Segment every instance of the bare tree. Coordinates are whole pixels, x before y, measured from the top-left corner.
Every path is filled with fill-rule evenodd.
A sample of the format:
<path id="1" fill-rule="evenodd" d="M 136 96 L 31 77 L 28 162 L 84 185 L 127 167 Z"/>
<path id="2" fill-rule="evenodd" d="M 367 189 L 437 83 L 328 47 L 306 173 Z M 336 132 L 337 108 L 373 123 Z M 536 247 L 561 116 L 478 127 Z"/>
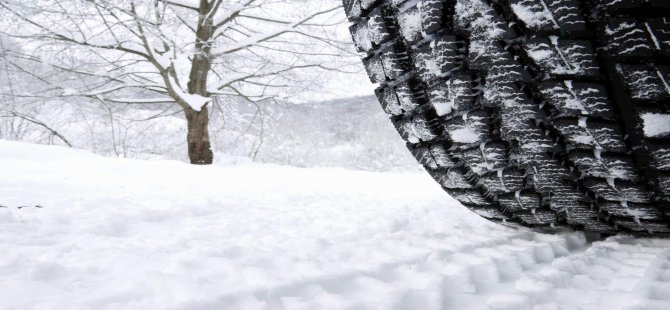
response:
<path id="1" fill-rule="evenodd" d="M 0 0 L 0 8 L 12 17 L 2 34 L 25 42 L 33 51 L 30 57 L 59 70 L 65 70 L 82 78 L 54 88 L 60 96 L 78 96 L 109 103 L 172 105 L 182 110 L 187 121 L 187 143 L 190 162 L 194 164 L 211 164 L 213 159 L 208 129 L 209 117 L 208 108 L 214 96 L 240 96 L 255 103 L 285 94 L 305 80 L 307 69 L 341 70 L 349 63 L 338 56 L 350 53 L 348 40 L 338 40 L 330 28 L 343 22 L 339 9 L 339 1 L 213 0 L 44 0 L 35 1 Z"/>
<path id="2" fill-rule="evenodd" d="M 54 138 L 60 141 L 67 146 L 72 147 L 72 145 L 68 139 L 45 121 L 42 120 L 34 114 L 39 114 L 39 106 L 30 104 L 29 99 L 16 96 L 17 92 L 23 92 L 35 86 L 25 83 L 16 86 L 12 77 L 19 78 L 23 75 L 25 77 L 27 72 L 35 69 L 35 63 L 23 61 L 16 59 L 10 60 L 9 50 L 17 50 L 16 45 L 13 49 L 5 46 L 12 43 L 4 40 L 0 36 L 0 66 L 2 74 L 0 76 L 0 137 L 6 137 L 12 139 L 21 139 L 28 134 L 30 126 L 34 126 L 40 128 L 43 135 L 43 141 L 52 142 Z M 28 79 L 34 78 L 29 74 Z"/>

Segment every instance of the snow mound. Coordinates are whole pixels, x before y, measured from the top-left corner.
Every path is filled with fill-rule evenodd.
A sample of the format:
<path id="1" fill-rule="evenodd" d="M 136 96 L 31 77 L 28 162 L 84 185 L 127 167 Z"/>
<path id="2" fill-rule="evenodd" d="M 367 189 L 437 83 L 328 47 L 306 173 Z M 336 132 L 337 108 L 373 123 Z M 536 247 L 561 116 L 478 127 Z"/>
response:
<path id="1" fill-rule="evenodd" d="M 670 241 L 616 237 L 589 245 L 581 234 L 544 235 L 487 222 L 466 209 L 444 193 L 430 177 L 422 173 L 377 173 L 332 169 L 306 169 L 246 163 L 240 165 L 194 166 L 172 161 L 144 161 L 107 158 L 65 148 L 32 145 L 0 140 L 0 229 L 0 309 L 533 309 L 619 309 L 625 307 L 667 309 L 670 305 Z"/>

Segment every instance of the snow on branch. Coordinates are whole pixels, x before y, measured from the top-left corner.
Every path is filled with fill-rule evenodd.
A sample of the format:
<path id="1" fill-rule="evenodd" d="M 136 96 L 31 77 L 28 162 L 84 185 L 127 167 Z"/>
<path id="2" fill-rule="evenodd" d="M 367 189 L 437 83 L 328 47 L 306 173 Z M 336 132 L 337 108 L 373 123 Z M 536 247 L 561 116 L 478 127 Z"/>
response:
<path id="1" fill-rule="evenodd" d="M 195 0 L 160 0 L 170 5 L 174 5 L 175 6 L 192 10 L 199 11 L 200 6 L 199 1 Z"/>
<path id="2" fill-rule="evenodd" d="M 346 21 L 337 0 L 321 2 L 258 0 L 166 0 L 144 1 L 120 0 L 38 0 L 31 2 L 16 0 L 2 0 L 0 10 L 6 12 L 19 22 L 8 24 L 21 31 L 0 31 L 19 40 L 25 40 L 37 47 L 27 53 L 48 65 L 77 75 L 88 81 L 75 87 L 53 85 L 57 89 L 64 89 L 57 95 L 90 97 L 105 96 L 105 100 L 116 103 L 175 103 L 184 110 L 199 111 L 212 101 L 212 96 L 239 96 L 251 98 L 268 98 L 284 93 L 289 89 L 301 89 L 303 83 L 313 84 L 318 77 L 313 69 L 337 71 L 343 61 L 341 55 L 353 55 L 350 42 L 336 37 L 333 27 Z M 56 49 L 71 58 L 54 57 Z M 157 94 L 167 97 L 152 99 Z"/>

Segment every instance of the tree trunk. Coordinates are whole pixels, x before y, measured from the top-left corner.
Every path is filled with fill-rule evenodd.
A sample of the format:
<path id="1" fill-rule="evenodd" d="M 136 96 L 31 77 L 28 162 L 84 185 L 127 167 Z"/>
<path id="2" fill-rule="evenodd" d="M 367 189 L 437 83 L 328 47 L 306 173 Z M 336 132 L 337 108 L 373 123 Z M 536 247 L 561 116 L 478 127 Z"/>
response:
<path id="1" fill-rule="evenodd" d="M 200 0 L 198 26 L 197 24 L 195 51 L 192 62 L 188 85 L 188 93 L 195 94 L 205 97 L 210 96 L 207 90 L 207 84 L 208 74 L 211 68 L 211 62 L 210 55 L 212 35 L 214 31 L 212 17 L 215 14 L 209 14 L 212 9 L 211 5 L 217 5 L 215 0 L 211 4 L 206 0 Z M 186 116 L 188 129 L 187 138 L 189 157 L 191 164 L 207 165 L 213 163 L 213 154 L 209 139 L 208 124 L 209 118 L 207 106 L 203 106 L 198 112 L 190 108 L 184 108 Z"/>
<path id="2" fill-rule="evenodd" d="M 187 135 L 188 153 L 191 164 L 196 164 L 203 165 L 212 164 L 213 160 L 213 153 L 210 146 L 208 127 L 209 115 L 206 107 L 202 107 L 201 111 L 197 111 L 190 109 L 184 109 L 187 122 Z"/>

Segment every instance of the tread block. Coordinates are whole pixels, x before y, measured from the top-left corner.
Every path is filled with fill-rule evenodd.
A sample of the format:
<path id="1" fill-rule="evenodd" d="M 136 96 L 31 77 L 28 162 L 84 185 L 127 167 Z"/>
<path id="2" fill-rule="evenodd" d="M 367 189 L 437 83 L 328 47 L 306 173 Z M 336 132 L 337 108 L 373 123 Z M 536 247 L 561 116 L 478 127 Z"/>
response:
<path id="1" fill-rule="evenodd" d="M 575 32 L 585 30 L 586 24 L 580 12 L 580 2 L 577 0 L 510 0 L 511 7 L 516 16 L 531 30 L 542 32 L 556 30 L 561 30 L 567 32 Z"/>
<path id="2" fill-rule="evenodd" d="M 586 129 L 588 130 L 596 143 L 605 150 L 616 152 L 626 152 L 626 146 L 623 140 L 624 134 L 620 127 L 613 123 L 597 121 L 588 121 Z"/>
<path id="3" fill-rule="evenodd" d="M 574 222 L 573 224 L 578 226 L 582 226 L 585 231 L 589 231 L 602 233 L 613 234 L 618 233 L 618 232 L 613 225 L 606 224 L 601 222 L 592 221 L 590 222 L 584 222 L 580 223 L 578 222 Z"/>
<path id="4" fill-rule="evenodd" d="M 642 2 L 638 0 L 619 0 L 615 1 L 607 0 L 595 0 L 596 4 L 600 7 L 604 9 L 614 9 L 635 8 L 640 7 Z"/>
<path id="5" fill-rule="evenodd" d="M 601 217 L 599 213 L 591 208 L 589 205 L 583 204 L 579 204 L 581 205 L 576 205 L 567 209 L 567 212 L 565 212 L 566 217 L 566 221 L 570 224 L 574 225 L 581 226 L 587 231 L 592 231 L 604 233 L 616 233 L 614 226 L 600 221 Z"/>
<path id="6" fill-rule="evenodd" d="M 443 168 L 447 168 L 455 166 L 455 162 L 449 157 L 447 150 L 445 146 L 441 144 L 435 144 L 430 146 L 430 151 L 437 166 Z"/>
<path id="7" fill-rule="evenodd" d="M 371 12 L 368 16 L 367 25 L 369 29 L 368 31 L 371 42 L 376 45 L 381 45 L 381 44 L 390 40 L 394 37 L 392 23 L 392 21 L 387 20 L 383 11 L 381 7 L 378 7 Z"/>
<path id="8" fill-rule="evenodd" d="M 380 55 L 374 55 L 363 59 L 362 61 L 365 68 L 368 76 L 371 82 L 379 84 L 385 82 L 386 76 L 384 72 L 384 68 L 382 63 L 382 59 Z"/>
<path id="9" fill-rule="evenodd" d="M 648 231 L 646 230 L 648 229 L 641 225 L 642 224 L 633 220 L 622 220 L 618 219 L 614 221 L 614 222 L 618 229 L 619 228 L 623 228 L 627 229 L 631 231 L 637 232 Z"/>
<path id="10" fill-rule="evenodd" d="M 383 109 L 387 114 L 395 116 L 403 113 L 403 111 L 395 91 L 395 87 L 387 87 L 383 88 L 379 88 L 374 91 Z"/>
<path id="11" fill-rule="evenodd" d="M 657 144 L 649 144 L 648 147 L 650 151 L 651 159 L 651 165 L 657 169 L 665 171 L 670 171 L 670 148 Z"/>
<path id="12" fill-rule="evenodd" d="M 346 16 L 350 19 L 353 19 L 361 16 L 362 14 L 362 9 L 361 5 L 360 0 L 345 0 L 343 1 L 343 5 L 345 12 Z"/>
<path id="13" fill-rule="evenodd" d="M 455 7 L 455 17 L 454 26 L 458 29 L 470 34 L 473 38 L 476 37 L 490 39 L 509 39 L 514 36 L 509 27 L 507 22 L 488 4 L 481 0 L 457 0 Z"/>
<path id="14" fill-rule="evenodd" d="M 399 105 L 401 109 L 404 113 L 408 113 L 414 111 L 420 106 L 420 102 L 425 98 L 425 94 L 418 84 L 413 80 L 409 80 L 398 84 L 394 88 L 397 100 Z"/>
<path id="15" fill-rule="evenodd" d="M 670 81 L 670 66 L 660 66 L 630 65 L 620 66 L 619 74 L 623 77 L 631 96 L 634 101 L 658 101 L 670 99 L 670 86 L 667 85 Z"/>
<path id="16" fill-rule="evenodd" d="M 397 20 L 399 27 L 399 32 L 405 40 L 411 43 L 418 41 L 423 37 L 422 32 L 422 13 L 419 9 L 418 5 L 416 5 L 402 12 L 397 15 Z"/>
<path id="17" fill-rule="evenodd" d="M 459 144 L 468 144 L 485 142 L 485 141 L 490 140 L 490 119 L 488 113 L 483 110 L 476 110 L 465 114 L 461 117 L 456 117 L 448 120 L 443 124 L 452 142 Z"/>
<path id="18" fill-rule="evenodd" d="M 366 21 L 362 21 L 349 27 L 349 30 L 352 36 L 352 39 L 355 47 L 358 52 L 368 52 L 372 50 L 373 46 L 370 35 L 370 31 Z"/>
<path id="19" fill-rule="evenodd" d="M 568 76 L 591 77 L 599 75 L 600 72 L 595 53 L 590 42 L 581 40 L 559 40 L 555 35 L 548 38 L 536 38 L 528 40 L 524 46 L 529 57 L 541 68 L 551 76 Z"/>
<path id="20" fill-rule="evenodd" d="M 618 152 L 622 153 L 626 151 L 626 146 L 623 140 L 623 133 L 618 125 L 609 122 L 593 121 L 587 121 L 587 119 L 564 118 L 555 120 L 554 125 L 561 133 L 569 143 L 569 150 L 576 148 L 587 149 L 603 149 L 607 151 Z"/>
<path id="21" fill-rule="evenodd" d="M 665 0 L 647 0 L 643 1 L 637 0 L 619 0 L 615 1 L 609 0 L 596 0 L 595 4 L 602 9 L 611 10 L 623 9 L 640 8 L 646 5 L 656 8 L 665 8 L 670 7 L 670 3 Z"/>
<path id="22" fill-rule="evenodd" d="M 507 152 L 505 144 L 498 142 L 489 142 L 481 145 L 477 148 L 471 148 L 460 152 L 463 160 L 470 169 L 477 175 L 482 175 L 491 171 L 504 168 L 507 164 Z"/>
<path id="23" fill-rule="evenodd" d="M 530 161 L 525 161 L 525 162 L 530 163 L 536 162 L 535 165 L 546 164 L 555 160 L 548 155 L 558 150 L 558 145 L 545 134 L 546 133 L 538 128 L 532 128 L 526 132 L 525 135 L 518 138 L 519 144 L 518 151 L 518 155 L 525 157 Z M 522 163 L 525 159 L 523 158 L 518 158 Z"/>
<path id="24" fill-rule="evenodd" d="M 422 29 L 425 34 L 430 34 L 440 30 L 446 18 L 444 12 L 444 1 L 440 0 L 422 0 L 420 6 L 422 17 Z"/>
<path id="25" fill-rule="evenodd" d="M 531 101 L 525 93 L 520 88 L 517 83 L 497 81 L 485 80 L 485 84 L 479 88 L 483 88 L 483 99 L 485 105 L 487 106 L 506 109 L 518 109 L 517 113 L 522 111 L 526 113 L 530 112 L 539 113 L 539 106 Z M 534 118 L 538 117 L 537 114 Z"/>
<path id="26" fill-rule="evenodd" d="M 475 83 L 469 75 L 458 74 L 448 80 L 444 80 L 428 89 L 427 94 L 430 103 L 438 116 L 442 116 L 450 114 L 454 112 L 468 111 L 475 108 L 475 98 L 476 94 L 474 89 Z"/>
<path id="27" fill-rule="evenodd" d="M 460 202 L 466 205 L 474 205 L 480 207 L 490 206 L 492 205 L 491 201 L 486 198 L 479 190 L 475 189 L 451 189 L 453 190 L 448 190 L 449 194 L 454 198 Z"/>
<path id="28" fill-rule="evenodd" d="M 408 54 L 403 45 L 396 43 L 389 46 L 381 52 L 381 59 L 384 73 L 387 79 L 393 80 L 406 73 L 410 70 L 411 65 L 410 63 Z"/>
<path id="29" fill-rule="evenodd" d="M 487 207 L 473 206 L 471 207 L 469 206 L 472 211 L 485 218 L 490 220 L 499 221 L 509 219 L 509 217 L 495 207 Z"/>
<path id="30" fill-rule="evenodd" d="M 657 53 L 662 53 L 670 47 L 670 23 L 663 19 L 653 19 L 642 22 L 632 18 L 614 18 L 609 20 L 609 24 L 605 27 L 604 38 L 607 42 L 604 48 L 610 55 L 617 56 L 625 56 L 646 57 L 651 56 Z"/>
<path id="31" fill-rule="evenodd" d="M 523 191 L 518 191 L 511 193 L 503 194 L 498 196 L 498 201 L 507 211 L 514 212 L 531 209 L 536 209 L 540 207 L 542 199 L 540 195 L 532 191 L 525 190 Z"/>
<path id="32" fill-rule="evenodd" d="M 531 140 L 534 136 L 538 134 L 538 129 L 534 122 L 534 121 L 538 116 L 537 107 L 531 104 L 503 108 L 501 114 L 501 135 L 503 139 L 508 141 L 512 140 L 527 141 Z"/>
<path id="33" fill-rule="evenodd" d="M 456 168 L 452 168 L 445 171 L 434 171 L 433 177 L 436 181 L 444 187 L 450 189 L 468 189 L 473 188 L 472 184 L 469 182 L 469 178 L 463 168 L 458 167 Z"/>
<path id="34" fill-rule="evenodd" d="M 480 176 L 479 181 L 487 192 L 496 195 L 507 193 L 511 193 L 522 190 L 524 188 L 525 172 L 521 170 L 512 168 L 508 168 L 503 170 L 503 169 Z"/>
<path id="35" fill-rule="evenodd" d="M 400 34 L 410 43 L 415 42 L 427 35 L 435 32 L 439 30 L 444 20 L 443 7 L 443 1 L 437 0 L 423 0 L 415 2 L 416 4 L 400 11 L 397 16 L 397 20 L 400 27 Z M 403 0 L 393 0 L 397 6 L 407 1 Z"/>
<path id="36" fill-rule="evenodd" d="M 654 222 L 642 221 L 642 225 L 648 230 L 646 231 L 651 231 L 654 233 L 666 233 L 670 232 L 670 228 L 667 223 L 659 222 Z"/>
<path id="37" fill-rule="evenodd" d="M 518 219 L 527 225 L 549 225 L 554 223 L 557 221 L 557 217 L 555 213 L 551 211 L 545 210 L 532 210 L 529 212 L 515 213 L 513 217 Z"/>
<path id="38" fill-rule="evenodd" d="M 390 0 L 391 5 L 395 8 L 401 11 L 402 11 L 402 4 L 408 2 L 408 0 Z"/>
<path id="39" fill-rule="evenodd" d="M 666 223 L 654 222 L 641 221 L 627 220 L 616 220 L 615 223 L 617 225 L 633 231 L 640 232 L 647 232 L 652 231 L 655 233 L 661 233 L 670 232 L 670 227 Z"/>
<path id="40" fill-rule="evenodd" d="M 538 130 L 534 120 L 540 119 L 540 110 L 538 105 L 528 99 L 526 95 L 520 92 L 516 86 L 508 84 L 500 84 L 485 90 L 485 100 L 492 103 L 496 100 L 500 100 L 499 106 L 501 107 L 500 111 L 501 121 L 500 128 L 503 139 L 507 140 L 520 139 L 526 136 L 529 132 Z M 495 94 L 490 95 L 489 92 L 494 92 Z"/>
<path id="41" fill-rule="evenodd" d="M 644 25 L 649 27 L 650 36 L 653 35 L 652 40 L 656 38 L 654 47 L 658 50 L 656 51 L 660 53 L 664 56 L 670 56 L 670 17 L 662 17 L 664 18 L 651 19 Z M 659 43 L 656 46 L 656 40 Z M 670 6 L 670 3 L 666 3 L 666 4 Z"/>
<path id="42" fill-rule="evenodd" d="M 449 76 L 451 72 L 462 65 L 464 57 L 461 53 L 463 42 L 459 41 L 455 36 L 443 36 L 435 40 L 423 44 L 413 51 L 413 56 L 419 77 L 427 83 L 437 78 Z"/>
<path id="43" fill-rule="evenodd" d="M 670 202 L 670 176 L 665 175 L 667 176 L 659 176 L 658 179 L 658 186 L 660 190 L 661 194 L 660 200 L 661 199 Z"/>
<path id="44" fill-rule="evenodd" d="M 554 160 L 547 160 L 540 165 L 536 165 L 530 169 L 531 179 L 533 182 L 534 188 L 539 192 L 545 193 L 554 192 L 560 189 L 566 191 L 570 190 L 563 187 L 565 180 L 570 178 L 570 173 L 567 168 L 558 164 L 558 161 Z"/>
<path id="45" fill-rule="evenodd" d="M 421 101 L 425 101 L 425 94 L 417 83 L 413 80 L 408 80 L 393 86 L 382 87 L 375 90 L 375 93 L 382 107 L 387 114 L 394 116 L 403 115 L 401 114 L 416 112 L 421 105 Z"/>
<path id="46" fill-rule="evenodd" d="M 662 216 L 662 212 L 656 208 L 652 205 L 631 203 L 605 202 L 599 204 L 600 209 L 610 215 L 625 218 L 650 219 L 656 219 Z"/>
<path id="47" fill-rule="evenodd" d="M 563 211 L 566 217 L 567 222 L 573 224 L 583 223 L 588 222 L 599 222 L 600 215 L 592 205 L 582 202 L 581 202 L 570 206 L 569 206 Z"/>
<path id="48" fill-rule="evenodd" d="M 449 157 L 445 149 L 445 147 L 440 144 L 435 144 L 428 147 L 424 147 L 410 146 L 410 150 L 419 163 L 431 169 L 446 169 L 455 167 L 456 163 Z"/>
<path id="49" fill-rule="evenodd" d="M 599 179 L 586 179 L 583 183 L 584 185 L 599 196 L 609 201 L 626 201 L 636 203 L 649 203 L 651 200 L 651 196 L 644 186 L 629 182 L 616 180 L 610 181 Z"/>
<path id="50" fill-rule="evenodd" d="M 374 6 L 380 0 L 360 0 L 361 5 L 362 9 L 367 10 L 368 10 Z"/>
<path id="51" fill-rule="evenodd" d="M 428 169 L 437 169 L 439 168 L 428 147 L 419 147 L 408 145 L 409 150 L 419 163 Z"/>
<path id="52" fill-rule="evenodd" d="M 582 174 L 582 176 L 606 178 L 615 178 L 624 180 L 635 181 L 640 180 L 640 176 L 637 171 L 632 157 L 630 155 L 614 154 L 603 154 L 598 157 L 592 151 L 574 150 L 569 153 L 568 157 L 576 166 Z"/>
<path id="53" fill-rule="evenodd" d="M 475 70 L 486 72 L 486 82 L 490 84 L 519 81 L 528 81 L 529 77 L 518 61 L 516 61 L 510 53 L 504 49 L 501 43 L 483 37 L 481 40 L 471 40 L 468 49 L 468 55 L 467 60 L 469 67 Z"/>
<path id="54" fill-rule="evenodd" d="M 531 169 L 536 166 L 555 161 L 548 152 L 552 152 L 558 146 L 545 136 L 543 136 L 541 131 L 534 131 L 529 133 L 528 137 L 523 137 L 525 143 L 514 142 L 519 145 L 512 149 L 509 156 L 511 162 L 519 167 L 522 167 L 527 169 Z"/>
<path id="55" fill-rule="evenodd" d="M 404 140 L 410 143 L 417 144 L 415 143 L 431 141 L 436 138 L 439 133 L 435 130 L 433 125 L 422 115 L 418 115 L 409 118 L 405 118 L 395 122 L 396 128 L 399 133 Z"/>
<path id="56" fill-rule="evenodd" d="M 589 83 L 574 82 L 569 79 L 564 81 L 559 81 L 545 82 L 539 85 L 539 89 L 542 94 L 549 104 L 557 110 L 555 117 L 570 116 L 578 117 L 581 116 L 589 116 L 609 119 L 613 119 L 615 114 L 613 107 L 608 98 L 608 94 L 604 85 Z"/>
<path id="57" fill-rule="evenodd" d="M 559 185 L 552 189 L 551 198 L 550 196 L 549 204 L 552 210 L 558 210 L 556 211 L 566 210 L 566 208 L 577 205 L 583 203 L 585 195 L 577 190 L 572 186 L 564 183 Z"/>

